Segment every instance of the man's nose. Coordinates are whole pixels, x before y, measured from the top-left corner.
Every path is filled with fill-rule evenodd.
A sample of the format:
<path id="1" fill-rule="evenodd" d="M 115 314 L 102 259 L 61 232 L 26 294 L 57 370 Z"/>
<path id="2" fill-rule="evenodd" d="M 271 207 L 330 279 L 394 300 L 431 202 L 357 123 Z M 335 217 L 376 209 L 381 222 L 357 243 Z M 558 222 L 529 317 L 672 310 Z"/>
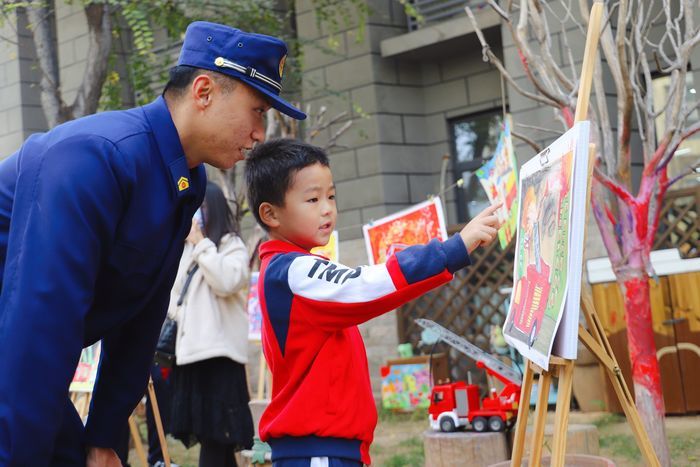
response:
<path id="1" fill-rule="evenodd" d="M 256 123 L 251 134 L 251 138 L 252 138 L 254 142 L 258 142 L 260 143 L 264 142 L 266 129 L 265 121 L 262 119 Z"/>

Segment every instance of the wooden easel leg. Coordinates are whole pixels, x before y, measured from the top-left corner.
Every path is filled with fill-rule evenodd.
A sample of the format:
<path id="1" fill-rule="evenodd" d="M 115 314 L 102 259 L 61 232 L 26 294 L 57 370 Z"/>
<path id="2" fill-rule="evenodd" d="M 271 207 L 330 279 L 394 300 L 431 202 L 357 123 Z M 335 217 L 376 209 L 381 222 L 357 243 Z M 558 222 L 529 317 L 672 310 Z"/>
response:
<path id="1" fill-rule="evenodd" d="M 544 431 L 546 422 L 549 392 L 552 375 L 547 371 L 540 374 L 538 382 L 538 398 L 535 411 L 530 453 L 529 458 L 529 467 L 539 467 L 541 464 L 541 460 L 544 437 Z"/>
<path id="2" fill-rule="evenodd" d="M 553 435 L 553 449 L 551 467 L 563 467 L 565 460 L 566 443 L 568 432 L 568 423 L 572 391 L 574 364 L 573 360 L 568 360 L 563 366 L 559 368 L 559 380 L 554 428 Z"/>
<path id="3" fill-rule="evenodd" d="M 128 420 L 131 435 L 134 442 L 136 452 L 140 462 L 142 466 L 147 467 L 149 466 L 147 459 L 143 443 L 133 416 L 132 414 Z"/>
<path id="4" fill-rule="evenodd" d="M 530 400 L 534 377 L 534 373 L 530 365 L 528 360 L 524 360 L 524 366 L 525 370 L 522 384 L 515 430 L 514 441 L 511 464 L 512 467 L 520 467 L 522 461 L 527 424 L 529 413 Z"/>
<path id="5" fill-rule="evenodd" d="M 148 394 L 150 399 L 157 430 L 162 453 L 166 467 L 171 467 L 171 466 L 167 443 L 158 406 L 157 400 L 152 379 L 149 379 L 148 388 Z"/>
<path id="6" fill-rule="evenodd" d="M 259 363 L 258 379 L 257 384 L 257 400 L 262 400 L 264 395 L 264 391 L 266 374 L 266 362 L 263 351 L 261 346 L 260 352 Z"/>

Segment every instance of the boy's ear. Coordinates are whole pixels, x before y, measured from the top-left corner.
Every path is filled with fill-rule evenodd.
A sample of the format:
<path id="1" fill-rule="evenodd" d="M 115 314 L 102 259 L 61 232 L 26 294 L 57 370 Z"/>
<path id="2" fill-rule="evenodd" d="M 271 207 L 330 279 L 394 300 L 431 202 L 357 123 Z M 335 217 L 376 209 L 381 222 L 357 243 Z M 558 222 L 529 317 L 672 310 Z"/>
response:
<path id="1" fill-rule="evenodd" d="M 279 227 L 280 223 L 278 218 L 277 211 L 275 206 L 268 202 L 263 202 L 259 207 L 259 215 L 264 224 L 269 228 L 275 228 Z"/>

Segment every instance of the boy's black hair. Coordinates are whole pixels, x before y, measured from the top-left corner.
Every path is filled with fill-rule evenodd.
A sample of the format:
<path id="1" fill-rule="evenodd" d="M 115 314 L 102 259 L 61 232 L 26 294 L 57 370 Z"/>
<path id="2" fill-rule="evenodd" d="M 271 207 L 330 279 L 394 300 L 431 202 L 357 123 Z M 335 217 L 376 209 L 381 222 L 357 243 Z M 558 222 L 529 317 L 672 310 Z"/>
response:
<path id="1" fill-rule="evenodd" d="M 218 72 L 207 70 L 185 65 L 179 65 L 169 69 L 169 79 L 163 91 L 163 95 L 171 96 L 175 98 L 180 97 L 191 84 L 196 77 L 201 74 L 206 74 L 219 83 L 226 92 L 231 91 L 235 86 L 237 82 L 235 79 Z"/>
<path id="2" fill-rule="evenodd" d="M 249 207 L 258 222 L 266 231 L 270 228 L 262 222 L 259 213 L 259 207 L 264 201 L 276 206 L 284 206 L 285 196 L 292 184 L 296 172 L 315 163 L 328 167 L 329 161 L 327 154 L 320 148 L 297 140 L 289 139 L 276 139 L 257 145 L 251 152 L 246 161 L 245 174 Z"/>

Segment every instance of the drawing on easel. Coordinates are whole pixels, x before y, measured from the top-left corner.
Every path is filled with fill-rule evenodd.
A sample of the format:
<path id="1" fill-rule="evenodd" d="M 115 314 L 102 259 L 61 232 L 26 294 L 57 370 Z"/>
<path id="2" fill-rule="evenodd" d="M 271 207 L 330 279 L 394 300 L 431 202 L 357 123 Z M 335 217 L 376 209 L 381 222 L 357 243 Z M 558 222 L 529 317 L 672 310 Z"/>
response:
<path id="1" fill-rule="evenodd" d="M 504 338 L 524 356 L 543 368 L 547 369 L 555 338 L 561 342 L 557 346 L 557 354 L 566 358 L 576 358 L 577 329 L 580 292 L 580 270 L 582 259 L 582 233 L 585 221 L 585 203 L 586 177 L 581 178 L 581 169 L 585 175 L 588 153 L 588 122 L 583 122 L 567 132 L 542 152 L 522 166 L 520 173 L 520 201 L 514 272 L 514 283 L 509 310 L 504 326 Z M 566 314 L 572 315 L 558 332 L 559 327 Z M 582 180 L 575 188 L 574 179 Z M 580 269 L 577 274 L 574 265 Z"/>
<path id="2" fill-rule="evenodd" d="M 95 383 L 99 365 L 101 349 L 101 344 L 99 341 L 94 344 L 82 350 L 79 362 L 77 366 L 71 383 L 69 389 L 70 392 L 91 392 Z"/>
<path id="3" fill-rule="evenodd" d="M 475 173 L 482 185 L 488 197 L 489 201 L 493 204 L 501 203 L 503 207 L 496 213 L 503 225 L 498 232 L 500 247 L 504 250 L 516 233 L 518 206 L 518 183 L 517 166 L 511 138 L 511 123 L 509 115 L 505 120 L 494 155 L 479 169 Z"/>
<path id="4" fill-rule="evenodd" d="M 249 327 L 248 332 L 248 339 L 251 341 L 261 341 L 262 321 L 262 314 L 259 301 L 258 288 L 258 282 L 259 272 L 252 272 L 250 278 L 247 302 L 248 323 Z"/>

